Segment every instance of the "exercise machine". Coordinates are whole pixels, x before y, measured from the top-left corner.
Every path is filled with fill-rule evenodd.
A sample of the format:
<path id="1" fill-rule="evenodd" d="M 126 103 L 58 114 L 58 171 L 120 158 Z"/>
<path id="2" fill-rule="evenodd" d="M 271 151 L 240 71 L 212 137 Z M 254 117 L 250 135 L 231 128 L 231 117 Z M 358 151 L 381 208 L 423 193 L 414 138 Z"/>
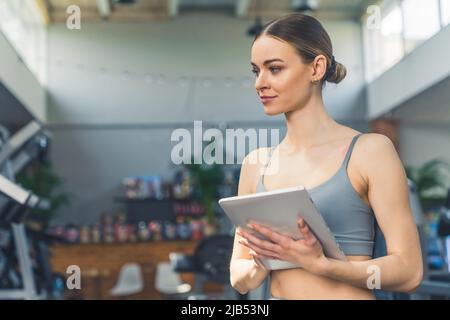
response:
<path id="1" fill-rule="evenodd" d="M 45 294 L 38 293 L 33 272 L 33 266 L 30 254 L 30 245 L 23 222 L 32 209 L 48 209 L 50 205 L 48 201 L 39 197 L 15 183 L 15 175 L 33 160 L 43 155 L 48 145 L 49 136 L 36 121 L 33 121 L 10 137 L 7 128 L 0 127 L 0 250 L 0 273 L 3 285 L 10 285 L 8 289 L 0 289 L 0 299 L 34 299 L 45 298 Z M 11 256 L 15 247 L 15 258 Z M 17 265 L 13 264 L 13 259 L 17 259 Z"/>

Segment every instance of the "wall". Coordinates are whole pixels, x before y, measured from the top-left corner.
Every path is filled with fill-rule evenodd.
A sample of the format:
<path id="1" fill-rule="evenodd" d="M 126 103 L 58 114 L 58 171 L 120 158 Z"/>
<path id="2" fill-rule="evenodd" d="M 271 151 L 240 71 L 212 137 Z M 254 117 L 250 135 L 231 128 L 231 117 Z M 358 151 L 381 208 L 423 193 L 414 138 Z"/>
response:
<path id="1" fill-rule="evenodd" d="M 402 104 L 392 111 L 392 117 L 397 120 L 399 124 L 400 140 L 400 152 L 403 161 L 407 164 L 416 166 L 420 165 L 429 160 L 437 158 L 443 158 L 450 161 L 450 77 L 449 77 L 411 99 Z"/>
<path id="2" fill-rule="evenodd" d="M 414 124 L 401 124 L 399 128 L 401 142 L 400 149 L 400 154 L 405 165 L 419 166 L 430 160 L 438 158 L 444 159 L 450 163 L 450 123 L 446 126 L 437 126 Z"/>

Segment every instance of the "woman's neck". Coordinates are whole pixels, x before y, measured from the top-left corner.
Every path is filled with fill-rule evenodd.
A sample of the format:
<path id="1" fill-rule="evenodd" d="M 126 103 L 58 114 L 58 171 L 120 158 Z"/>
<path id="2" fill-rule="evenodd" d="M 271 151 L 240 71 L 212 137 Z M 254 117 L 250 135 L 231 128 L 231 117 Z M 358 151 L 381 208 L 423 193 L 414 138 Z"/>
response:
<path id="1" fill-rule="evenodd" d="M 326 137 L 329 137 L 330 132 L 336 131 L 338 125 L 327 113 L 324 106 L 322 98 L 318 97 L 319 98 L 311 99 L 303 107 L 287 113 L 285 113 L 287 130 L 286 136 L 281 143 L 284 147 L 293 152 L 300 151 L 306 151 L 313 146 L 318 145 L 325 142 Z"/>

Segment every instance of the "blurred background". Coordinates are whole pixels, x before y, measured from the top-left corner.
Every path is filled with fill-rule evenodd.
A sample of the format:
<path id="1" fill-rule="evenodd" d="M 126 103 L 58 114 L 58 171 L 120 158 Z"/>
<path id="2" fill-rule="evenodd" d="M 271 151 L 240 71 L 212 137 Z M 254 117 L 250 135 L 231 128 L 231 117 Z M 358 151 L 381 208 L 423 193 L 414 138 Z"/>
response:
<path id="1" fill-rule="evenodd" d="M 228 268 L 234 229 L 217 204 L 218 198 L 236 195 L 241 159 L 235 157 L 233 164 L 191 165 L 175 164 L 171 159 L 173 131 L 182 128 L 193 134 L 194 121 L 202 121 L 202 129 L 214 128 L 224 135 L 227 129 L 280 129 L 280 140 L 285 133 L 283 116 L 269 117 L 265 115 L 255 93 L 250 64 L 250 50 L 254 35 L 265 22 L 292 12 L 311 14 L 321 21 L 332 38 L 336 60 L 347 66 L 347 78 L 337 86 L 328 84 L 324 91 L 325 104 L 330 115 L 338 122 L 364 132 L 376 132 L 388 136 L 395 144 L 409 177 L 411 204 L 421 238 L 425 270 L 424 282 L 414 294 L 379 292 L 379 296 L 388 299 L 447 299 L 450 295 L 450 62 L 450 0 L 146 0 L 0 0 L 0 299 L 266 299 L 264 287 L 241 296 L 229 286 Z M 383 251 L 382 237 L 377 248 Z M 254 148 L 246 144 L 246 154 Z"/>

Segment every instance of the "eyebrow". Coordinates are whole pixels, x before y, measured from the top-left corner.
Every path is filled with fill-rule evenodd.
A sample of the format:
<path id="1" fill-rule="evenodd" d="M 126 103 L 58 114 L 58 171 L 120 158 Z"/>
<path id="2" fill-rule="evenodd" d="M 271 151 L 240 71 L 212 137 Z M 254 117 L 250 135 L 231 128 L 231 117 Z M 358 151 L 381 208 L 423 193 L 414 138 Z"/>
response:
<path id="1" fill-rule="evenodd" d="M 271 63 L 276 61 L 283 62 L 284 62 L 284 61 L 278 58 L 274 58 L 276 59 L 272 59 L 264 61 L 263 64 L 265 66 Z M 252 62 L 251 61 L 251 65 L 256 67 L 256 64 Z"/>

